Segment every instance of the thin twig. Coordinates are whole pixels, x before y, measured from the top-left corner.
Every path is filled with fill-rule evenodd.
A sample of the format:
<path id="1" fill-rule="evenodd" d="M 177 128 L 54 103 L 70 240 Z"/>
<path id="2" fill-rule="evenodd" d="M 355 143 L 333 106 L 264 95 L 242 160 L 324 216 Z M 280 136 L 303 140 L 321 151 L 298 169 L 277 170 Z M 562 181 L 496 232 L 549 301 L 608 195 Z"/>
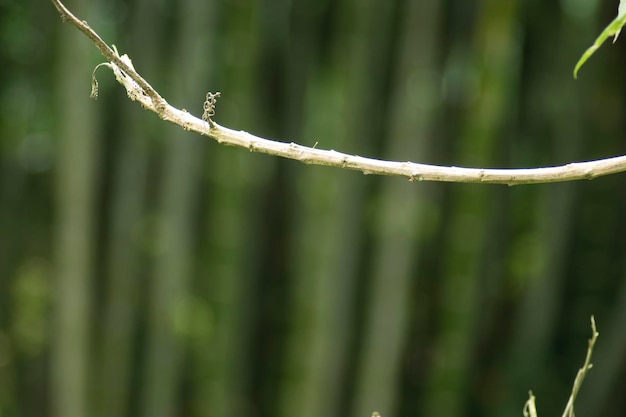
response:
<path id="1" fill-rule="evenodd" d="M 130 98 L 139 102 L 146 108 L 154 112 L 161 118 L 184 128 L 215 139 L 219 143 L 246 148 L 250 151 L 264 153 L 300 161 L 309 164 L 331 166 L 360 171 L 366 174 L 388 175 L 405 177 L 411 181 L 434 181 L 476 183 L 492 183 L 512 185 L 557 182 L 587 179 L 626 171 L 626 156 L 621 156 L 592 161 L 572 163 L 560 166 L 525 169 L 495 169 L 448 167 L 408 162 L 382 160 L 346 154 L 332 150 L 326 150 L 261 138 L 242 131 L 232 130 L 214 123 L 211 119 L 204 121 L 168 104 L 147 81 L 135 71 L 129 58 L 125 55 L 121 56 L 112 48 L 85 22 L 75 16 L 58 0 L 51 0 L 64 20 L 76 27 L 92 41 L 108 61 L 106 65 L 113 69 L 117 80 L 125 87 Z"/>
<path id="2" fill-rule="evenodd" d="M 526 403 L 523 409 L 523 413 L 524 417 L 537 417 L 537 414 L 535 401 L 535 397 L 532 392 L 533 391 L 529 391 L 529 398 Z"/>
<path id="3" fill-rule="evenodd" d="M 575 379 L 571 394 L 562 416 L 563 417 L 574 417 L 574 402 L 582 385 L 584 379 L 587 373 L 592 367 L 591 360 L 592 352 L 599 334 L 597 331 L 594 317 L 592 315 L 591 318 L 592 336 L 588 342 L 588 348 L 586 358 L 584 364 L 579 370 Z"/>
<path id="4" fill-rule="evenodd" d="M 588 347 L 585 361 L 583 365 L 579 370 L 575 379 L 570 397 L 563 413 L 562 417 L 574 417 L 574 403 L 587 372 L 592 368 L 591 358 L 596 341 L 599 335 L 596 326 L 594 317 L 591 316 L 592 337 L 588 340 Z M 525 404 L 523 410 L 524 417 L 537 417 L 535 398 L 531 390 L 529 392 L 529 398 Z"/>

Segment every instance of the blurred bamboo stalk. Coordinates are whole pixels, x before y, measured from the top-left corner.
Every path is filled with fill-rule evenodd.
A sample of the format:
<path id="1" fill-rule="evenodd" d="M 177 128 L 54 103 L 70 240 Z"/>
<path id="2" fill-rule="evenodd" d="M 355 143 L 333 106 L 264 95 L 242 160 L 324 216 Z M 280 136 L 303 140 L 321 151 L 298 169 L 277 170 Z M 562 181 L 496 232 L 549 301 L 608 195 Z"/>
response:
<path id="1" fill-rule="evenodd" d="M 88 96 L 88 86 L 84 75 L 92 71 L 91 55 L 94 46 L 85 38 L 77 37 L 73 28 L 61 26 L 59 40 L 59 58 L 56 77 L 58 118 L 58 148 L 55 169 L 56 226 L 54 241 L 54 260 L 56 268 L 56 276 L 53 294 L 53 331 L 50 383 L 53 415 L 59 417 L 82 417 L 90 413 L 87 401 L 88 374 L 90 355 L 89 328 L 92 318 L 91 312 L 92 302 L 90 287 L 93 282 L 93 254 L 95 241 L 94 218 L 97 211 L 94 203 L 98 188 L 97 176 L 99 165 L 97 154 L 98 124 L 99 119 Z M 77 2 L 76 7 L 86 6 L 86 2 Z"/>
<path id="2" fill-rule="evenodd" d="M 194 415 L 216 417 L 235 415 L 246 417 L 254 413 L 246 392 L 249 382 L 251 362 L 248 357 L 254 306 L 253 290 L 256 283 L 258 266 L 250 256 L 250 249 L 260 220 L 256 208 L 259 204 L 254 185 L 263 181 L 255 161 L 246 153 L 242 154 L 222 147 L 209 145 L 210 153 L 206 157 L 203 175 L 209 185 L 203 189 L 206 196 L 206 211 L 200 214 L 206 227 L 202 236 L 202 245 L 199 257 L 199 276 L 195 283 L 200 303 L 205 306 L 206 319 L 197 318 L 195 326 L 201 333 L 191 340 L 190 347 L 191 373 L 194 384 L 191 397 L 191 406 Z M 205 23 L 196 47 L 206 66 L 206 75 L 199 88 L 228 91 L 228 99 L 218 104 L 219 118 L 227 120 L 231 117 L 246 126 L 252 122 L 257 99 L 254 89 L 255 65 L 258 52 L 255 47 L 261 33 L 253 18 L 259 9 L 258 0 L 235 1 L 226 0 L 218 7 L 214 4 L 204 17 Z"/>
<path id="3" fill-rule="evenodd" d="M 209 325 L 204 321 L 197 322 L 198 302 L 191 291 L 195 255 L 194 210 L 198 203 L 199 175 L 202 160 L 204 156 L 202 138 L 191 138 L 189 133 L 168 126 L 164 152 L 162 185 L 160 189 L 160 209 L 157 230 L 157 254 L 154 264 L 153 278 L 150 282 L 149 297 L 148 335 L 145 347 L 145 359 L 143 373 L 142 414 L 147 417 L 167 417 L 177 414 L 180 401 L 177 388 L 182 382 L 182 363 L 186 336 L 193 336 L 195 331 L 202 332 L 207 329 L 193 329 L 194 324 Z M 171 52 L 172 66 L 168 75 L 173 92 L 173 101 L 200 106 L 207 83 L 209 60 L 201 57 L 211 55 L 210 46 L 207 41 L 209 34 L 207 27 L 213 12 L 214 2 L 195 2 L 188 0 L 177 3 L 175 9 L 178 32 L 173 36 L 175 46 Z"/>
<path id="4" fill-rule="evenodd" d="M 511 255 L 514 280 L 524 283 L 525 291 L 524 297 L 519 299 L 518 315 L 505 361 L 506 378 L 514 386 L 534 386 L 536 393 L 546 385 L 536 385 L 538 381 L 550 381 L 556 379 L 555 370 L 551 365 L 552 345 L 559 328 L 559 317 L 565 302 L 564 296 L 569 278 L 566 270 L 573 233 L 576 226 L 579 185 L 575 183 L 566 183 L 538 189 L 533 201 L 527 198 L 525 204 L 534 201 L 529 211 L 532 226 L 528 232 L 518 235 Z M 559 75 L 560 69 L 576 52 L 574 44 L 566 41 L 572 31 L 564 14 L 557 27 L 558 31 L 544 47 L 546 66 L 555 72 L 548 92 L 541 78 L 547 75 L 543 68 L 526 90 L 531 102 L 537 103 L 535 112 L 527 122 L 527 128 L 540 127 L 548 120 L 554 134 L 550 146 L 545 149 L 547 155 L 561 159 L 581 157 L 584 152 L 584 139 L 585 109 L 581 104 L 586 96 L 585 89 L 571 89 L 573 81 Z M 510 393 L 504 397 L 500 408 L 493 407 L 493 416 L 511 413 L 519 409 L 518 397 Z M 579 31 L 592 33 L 596 13 L 591 13 L 579 22 Z M 595 384 L 589 384 L 588 389 L 590 393 L 595 391 Z M 580 317 L 585 317 L 594 312 L 585 311 Z M 569 389 L 563 383 L 563 390 Z"/>
<path id="5" fill-rule="evenodd" d="M 299 172 L 293 183 L 296 200 L 292 240 L 297 247 L 291 268 L 294 274 L 293 297 L 290 312 L 290 332 L 280 415 L 288 416 L 296 414 L 308 416 L 337 415 L 347 406 L 345 383 L 351 360 L 348 355 L 354 331 L 354 298 L 359 268 L 360 242 L 364 235 L 364 182 L 354 174 L 313 169 Z M 387 50 L 394 4 L 352 0 L 339 3 L 327 3 L 333 16 L 331 31 L 334 35 L 330 46 L 311 46 L 311 53 L 327 57 L 330 66 L 305 79 L 306 89 L 303 137 L 313 145 L 316 138 L 321 138 L 320 147 L 339 147 L 367 154 L 372 150 L 383 123 L 381 119 L 373 120 L 369 116 L 383 95 L 386 61 L 373 58 Z M 309 64 L 315 68 L 315 60 Z"/>
<path id="6" fill-rule="evenodd" d="M 415 280 L 416 268 L 420 258 L 420 239 L 424 234 L 424 222 L 433 209 L 430 205 L 433 186 L 412 184 L 383 178 L 378 197 L 377 218 L 374 227 L 374 253 L 372 265 L 372 274 L 366 310 L 363 349 L 357 371 L 354 416 L 366 415 L 376 408 L 386 415 L 396 414 L 401 380 L 402 359 L 405 352 L 409 327 Z M 390 105 L 389 135 L 385 140 L 385 157 L 427 159 L 431 153 L 431 137 L 440 101 L 439 81 L 436 57 L 438 41 L 440 8 L 439 2 L 427 0 L 411 0 L 401 14 L 399 47 L 393 80 Z M 417 328 L 420 323 L 412 322 Z"/>
<path id="7" fill-rule="evenodd" d="M 494 199 L 494 189 L 458 185 L 451 198 L 452 210 L 449 220 L 450 226 L 445 249 L 440 303 L 438 337 L 435 343 L 435 351 L 424 401 L 424 416 L 462 416 L 470 385 L 472 367 L 481 330 L 482 306 L 487 300 L 482 287 L 484 282 L 494 281 L 488 276 L 495 270 L 487 268 L 489 243 L 494 241 L 498 230 L 490 226 L 498 209 L 498 200 Z M 448 74 L 464 70 L 466 84 L 462 86 L 464 111 L 457 151 L 453 158 L 464 164 L 484 166 L 491 164 L 498 152 L 506 123 L 512 119 L 516 82 L 521 71 L 519 56 L 520 44 L 518 26 L 519 1 L 484 0 L 479 6 L 472 43 L 468 46 L 461 36 L 451 46 L 453 55 L 470 46 L 476 57 L 464 63 L 462 68 L 448 68 Z"/>
<path id="8" fill-rule="evenodd" d="M 130 408 L 133 396 L 138 391 L 132 388 L 134 342 L 141 310 L 141 258 L 146 248 L 142 228 L 146 227 L 148 215 L 146 204 L 151 137 L 155 127 L 151 120 L 125 102 L 119 115 L 121 122 L 118 128 L 117 154 L 112 172 L 113 184 L 108 212 L 111 226 L 107 235 L 108 251 L 108 262 L 102 330 L 100 334 L 99 371 L 96 394 L 97 412 L 103 417 L 124 415 Z M 140 0 L 133 3 L 133 22 L 129 30 L 129 50 L 137 51 L 137 57 L 146 73 L 157 74 L 158 44 L 152 40 L 163 28 L 162 9 L 155 6 L 153 0 Z"/>

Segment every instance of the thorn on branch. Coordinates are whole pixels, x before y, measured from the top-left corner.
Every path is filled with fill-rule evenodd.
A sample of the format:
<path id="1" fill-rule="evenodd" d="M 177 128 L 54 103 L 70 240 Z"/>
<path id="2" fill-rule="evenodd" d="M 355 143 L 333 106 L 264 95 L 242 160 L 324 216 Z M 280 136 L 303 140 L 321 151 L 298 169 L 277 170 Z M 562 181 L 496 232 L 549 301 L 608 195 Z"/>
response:
<path id="1" fill-rule="evenodd" d="M 202 120 L 208 122 L 212 127 L 214 122 L 210 119 L 215 115 L 215 107 L 217 98 L 221 96 L 220 92 L 213 93 L 209 92 L 206 95 L 206 99 L 203 105 L 204 110 Z"/>

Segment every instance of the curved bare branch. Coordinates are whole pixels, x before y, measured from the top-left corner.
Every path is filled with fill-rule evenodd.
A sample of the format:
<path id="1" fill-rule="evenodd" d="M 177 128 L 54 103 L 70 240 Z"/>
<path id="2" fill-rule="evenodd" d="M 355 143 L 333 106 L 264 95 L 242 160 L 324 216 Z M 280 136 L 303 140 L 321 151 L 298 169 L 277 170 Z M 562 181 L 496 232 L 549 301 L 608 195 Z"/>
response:
<path id="1" fill-rule="evenodd" d="M 253 152 L 259 152 L 296 160 L 309 164 L 331 166 L 360 171 L 366 174 L 373 174 L 405 177 L 411 181 L 433 181 L 475 183 L 491 183 L 512 185 L 557 182 L 587 179 L 626 171 L 626 156 L 622 156 L 583 162 L 576 162 L 561 166 L 521 169 L 494 169 L 441 166 L 409 162 L 381 160 L 311 147 L 262 138 L 243 131 L 233 130 L 219 125 L 207 117 L 203 120 L 168 104 L 147 81 L 137 73 L 127 55 L 120 56 L 115 48 L 110 47 L 86 22 L 79 19 L 74 15 L 58 0 L 51 0 L 64 20 L 76 27 L 92 41 L 109 62 L 105 64 L 113 70 L 118 81 L 126 88 L 129 98 L 139 102 L 146 108 L 158 114 L 160 118 L 211 138 L 220 143 L 245 148 Z"/>

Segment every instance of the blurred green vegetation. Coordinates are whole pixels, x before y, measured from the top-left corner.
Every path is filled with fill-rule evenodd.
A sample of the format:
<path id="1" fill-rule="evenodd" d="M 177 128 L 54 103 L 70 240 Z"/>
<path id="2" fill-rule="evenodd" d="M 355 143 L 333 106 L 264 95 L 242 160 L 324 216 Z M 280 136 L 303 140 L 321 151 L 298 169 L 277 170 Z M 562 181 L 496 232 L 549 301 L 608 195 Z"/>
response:
<path id="1" fill-rule="evenodd" d="M 99 69 L 100 98 L 89 100 L 91 70 L 103 60 L 82 33 L 62 22 L 53 6 L 44 1 L 0 2 L 0 417 L 33 416 L 369 417 L 376 410 L 383 416 L 520 416 L 530 388 L 536 394 L 540 416 L 558 415 L 565 405 L 573 379 L 584 357 L 590 315 L 595 313 L 600 335 L 591 372 L 577 402 L 578 415 L 625 416 L 626 337 L 626 176 L 616 175 L 587 182 L 514 187 L 455 184 L 416 183 L 303 164 L 223 146 L 165 123 L 130 101 L 108 70 Z M 475 167 L 534 167 L 625 154 L 626 100 L 624 39 L 597 51 L 576 82 L 570 75 L 575 61 L 614 16 L 617 3 L 607 0 L 291 0 L 68 0 L 67 6 L 132 60 L 136 68 L 171 104 L 200 116 L 206 91 L 221 91 L 215 121 L 266 137 L 378 158 Z"/>

